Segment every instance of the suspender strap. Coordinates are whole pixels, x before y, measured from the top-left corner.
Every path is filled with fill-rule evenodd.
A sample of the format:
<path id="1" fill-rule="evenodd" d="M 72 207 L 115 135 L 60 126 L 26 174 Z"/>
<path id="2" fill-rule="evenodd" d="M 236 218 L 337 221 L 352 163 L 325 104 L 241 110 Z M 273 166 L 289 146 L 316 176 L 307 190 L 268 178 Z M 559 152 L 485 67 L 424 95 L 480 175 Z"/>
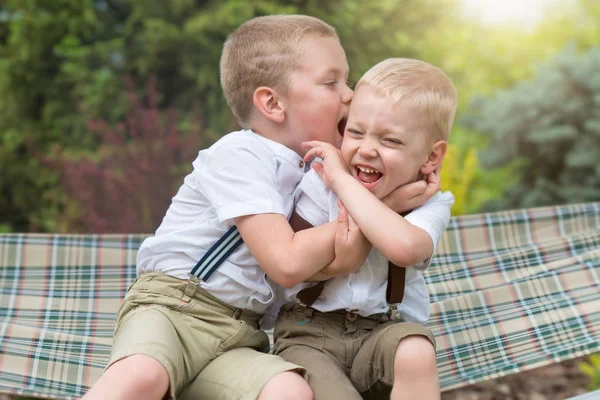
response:
<path id="1" fill-rule="evenodd" d="M 403 299 L 405 287 L 405 280 L 406 268 L 396 266 L 396 265 L 388 261 L 388 280 L 386 294 L 388 304 L 401 303 Z M 310 307 L 314 303 L 321 293 L 324 287 L 326 281 L 320 281 L 317 285 L 303 289 L 295 296 L 305 305 Z"/>
<path id="2" fill-rule="evenodd" d="M 316 285 L 303 289 L 297 293 L 296 298 L 301 301 L 304 305 L 308 306 L 312 306 L 312 305 L 320 295 L 324 287 L 326 281 L 319 281 Z"/>
<path id="3" fill-rule="evenodd" d="M 389 304 L 400 303 L 402 302 L 404 294 L 406 277 L 406 268 L 399 267 L 390 261 L 388 263 L 388 280 L 386 294 L 387 301 Z"/>
<path id="4" fill-rule="evenodd" d="M 203 281 L 207 281 L 209 278 L 217 269 L 243 242 L 243 240 L 236 227 L 237 226 L 233 225 L 204 255 L 192 270 L 190 274 Z"/>

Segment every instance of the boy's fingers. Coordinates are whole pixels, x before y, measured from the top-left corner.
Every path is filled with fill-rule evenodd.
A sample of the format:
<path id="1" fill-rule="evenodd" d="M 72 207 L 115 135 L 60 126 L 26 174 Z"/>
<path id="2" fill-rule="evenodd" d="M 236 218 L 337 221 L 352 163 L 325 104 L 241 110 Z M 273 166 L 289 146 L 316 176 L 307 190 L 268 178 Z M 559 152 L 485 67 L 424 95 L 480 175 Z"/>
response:
<path id="1" fill-rule="evenodd" d="M 410 199 L 418 196 L 423 194 L 427 190 L 427 185 L 425 181 L 421 180 L 415 182 L 404 185 L 394 190 L 393 194 L 399 196 L 403 199 Z"/>
<path id="2" fill-rule="evenodd" d="M 351 214 L 349 214 L 346 210 L 347 219 L 348 231 L 351 232 L 357 232 L 359 229 L 358 225 L 354 219 L 352 218 Z"/>
<path id="3" fill-rule="evenodd" d="M 301 145 L 303 148 L 308 149 L 312 148 L 320 144 L 322 142 L 316 141 L 308 141 L 306 142 L 302 142 Z"/>
<path id="4" fill-rule="evenodd" d="M 433 173 L 428 176 L 427 186 L 427 190 L 436 192 L 441 189 L 441 183 L 439 174 L 438 174 Z"/>
<path id="5" fill-rule="evenodd" d="M 319 146 L 333 146 L 328 143 L 319 141 L 305 141 L 307 142 L 302 142 L 301 145 L 304 148 L 308 149 Z"/>
<path id="6" fill-rule="evenodd" d="M 325 182 L 324 175 L 324 170 L 323 165 L 321 162 L 315 161 L 317 162 L 313 162 L 312 167 L 322 180 Z"/>
<path id="7" fill-rule="evenodd" d="M 305 155 L 303 160 L 307 161 L 307 162 L 314 158 L 319 157 L 317 158 L 325 159 L 327 156 L 328 149 L 325 148 L 321 146 L 311 148 Z"/>
<path id="8" fill-rule="evenodd" d="M 428 176 L 428 181 L 434 183 L 439 183 L 441 179 L 440 172 L 440 171 L 436 169 L 435 171 Z"/>
<path id="9" fill-rule="evenodd" d="M 304 159 L 304 161 L 309 161 L 312 159 L 316 157 L 320 157 L 319 154 L 320 153 L 318 148 L 312 148 L 305 154 Z"/>
<path id="10" fill-rule="evenodd" d="M 348 224 L 348 214 L 345 209 L 340 209 L 338 214 L 337 225 L 336 235 L 345 241 L 347 240 L 348 234 L 349 225 Z"/>

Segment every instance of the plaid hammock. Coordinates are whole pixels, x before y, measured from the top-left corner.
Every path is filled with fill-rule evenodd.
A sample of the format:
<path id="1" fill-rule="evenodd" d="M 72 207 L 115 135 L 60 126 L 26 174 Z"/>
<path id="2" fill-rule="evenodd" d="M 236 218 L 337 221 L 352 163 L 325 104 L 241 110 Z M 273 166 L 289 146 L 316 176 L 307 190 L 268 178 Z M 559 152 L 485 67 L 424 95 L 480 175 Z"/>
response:
<path id="1" fill-rule="evenodd" d="M 453 217 L 426 277 L 432 301 L 432 314 L 429 325 L 437 339 L 437 356 L 441 385 L 445 390 L 538 367 L 598 351 L 600 341 L 600 202 L 583 204 Z M 38 397 L 68 399 L 81 396 L 100 375 L 109 358 L 116 310 L 135 275 L 135 254 L 145 235 L 66 235 L 9 234 L 0 236 L 0 392 Z"/>

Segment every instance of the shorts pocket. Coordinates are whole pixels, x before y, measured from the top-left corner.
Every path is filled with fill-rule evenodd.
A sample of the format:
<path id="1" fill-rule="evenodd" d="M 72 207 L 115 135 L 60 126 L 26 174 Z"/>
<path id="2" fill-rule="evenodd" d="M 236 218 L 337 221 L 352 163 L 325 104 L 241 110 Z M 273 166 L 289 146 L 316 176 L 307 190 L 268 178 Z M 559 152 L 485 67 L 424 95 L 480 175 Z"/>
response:
<path id="1" fill-rule="evenodd" d="M 220 345 L 218 351 L 223 352 L 239 347 L 245 347 L 243 341 L 248 335 L 249 328 L 247 324 L 242 321 L 238 321 L 239 325 L 238 329 L 229 337 L 224 340 Z"/>

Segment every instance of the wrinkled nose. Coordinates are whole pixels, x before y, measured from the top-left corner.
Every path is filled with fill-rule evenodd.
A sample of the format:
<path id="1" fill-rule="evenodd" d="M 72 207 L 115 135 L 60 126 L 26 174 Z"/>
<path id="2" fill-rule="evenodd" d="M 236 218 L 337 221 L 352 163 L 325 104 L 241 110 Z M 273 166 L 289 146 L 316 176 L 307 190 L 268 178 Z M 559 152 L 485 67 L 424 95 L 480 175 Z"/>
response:
<path id="1" fill-rule="evenodd" d="M 363 158 L 373 158 L 377 156 L 377 152 L 375 148 L 369 141 L 362 142 L 358 150 L 358 154 Z"/>

